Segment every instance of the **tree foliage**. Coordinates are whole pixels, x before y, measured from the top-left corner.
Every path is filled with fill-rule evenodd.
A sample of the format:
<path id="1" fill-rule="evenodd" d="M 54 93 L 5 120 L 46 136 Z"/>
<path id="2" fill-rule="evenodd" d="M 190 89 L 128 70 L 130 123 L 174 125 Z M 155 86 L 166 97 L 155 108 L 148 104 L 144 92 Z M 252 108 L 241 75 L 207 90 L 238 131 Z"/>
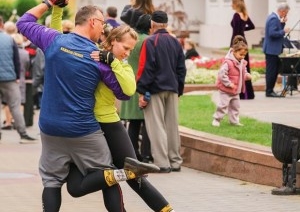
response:
<path id="1" fill-rule="evenodd" d="M 0 3 L 0 13 L 3 17 L 5 21 L 9 20 L 9 18 L 12 18 L 12 21 L 16 22 L 18 17 L 22 16 L 24 13 L 41 2 L 40 0 L 16 0 L 13 2 L 5 0 L 1 0 Z M 44 24 L 47 17 L 47 16 L 51 15 L 51 9 L 44 13 L 44 14 L 38 21 L 39 23 Z M 63 19 L 69 19 L 71 15 L 68 8 L 66 7 L 63 12 Z M 15 17 L 12 17 L 13 11 L 15 8 L 17 13 Z"/>
<path id="2" fill-rule="evenodd" d="M 21 0 L 16 0 L 15 3 L 15 8 L 17 11 L 18 16 L 22 16 L 26 11 L 33 7 L 37 5 L 37 1 L 35 0 L 25 0 L 27 1 Z"/>
<path id="3" fill-rule="evenodd" d="M 12 14 L 13 6 L 11 2 L 5 0 L 3 1 L 1 0 L 0 3 L 0 13 L 1 15 L 4 19 L 4 21 L 10 20 L 9 19 Z"/>

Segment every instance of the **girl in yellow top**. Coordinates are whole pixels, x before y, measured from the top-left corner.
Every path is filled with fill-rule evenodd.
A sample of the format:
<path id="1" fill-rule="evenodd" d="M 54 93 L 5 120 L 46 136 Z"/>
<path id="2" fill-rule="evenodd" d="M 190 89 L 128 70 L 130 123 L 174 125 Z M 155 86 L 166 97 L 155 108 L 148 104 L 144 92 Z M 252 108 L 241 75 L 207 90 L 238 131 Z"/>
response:
<path id="1" fill-rule="evenodd" d="M 100 82 L 95 92 L 96 101 L 94 110 L 95 116 L 99 123 L 103 131 L 112 155 L 114 165 L 118 168 L 123 168 L 125 158 L 127 157 L 136 158 L 135 152 L 127 132 L 118 115 L 115 105 L 116 98 L 112 91 L 104 84 Z M 94 52 L 90 55 L 96 60 L 99 58 L 101 62 L 108 64 L 116 76 L 124 94 L 130 96 L 135 93 L 136 87 L 135 77 L 131 67 L 125 60 L 133 49 L 137 41 L 137 34 L 133 29 L 128 26 L 121 26 L 112 30 L 108 37 L 101 45 L 104 50 L 98 52 Z M 140 196 L 153 211 L 166 212 L 172 212 L 173 210 L 164 197 L 159 192 L 145 177 L 142 177 L 138 180 L 128 180 L 127 182 L 132 189 Z M 76 166 L 71 166 L 70 172 L 68 178 L 67 187 L 70 194 L 77 197 L 99 190 L 97 185 L 89 185 L 89 189 L 84 189 L 78 188 L 83 177 Z M 122 197 L 120 191 L 120 197 L 116 196 L 114 191 L 111 189 L 104 189 L 103 194 L 105 205 L 108 211 L 124 211 Z M 52 11 L 52 24 L 56 24 L 56 26 L 61 26 L 62 9 L 54 6 Z M 118 202 L 115 198 L 120 198 Z M 121 205 L 115 203 L 119 202 Z"/>

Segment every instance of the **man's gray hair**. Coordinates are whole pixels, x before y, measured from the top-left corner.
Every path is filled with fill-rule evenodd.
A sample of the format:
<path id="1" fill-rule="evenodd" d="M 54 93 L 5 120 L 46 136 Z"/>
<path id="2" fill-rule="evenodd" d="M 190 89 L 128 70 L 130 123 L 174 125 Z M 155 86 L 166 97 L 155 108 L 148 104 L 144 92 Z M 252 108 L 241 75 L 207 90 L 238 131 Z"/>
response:
<path id="1" fill-rule="evenodd" d="M 158 23 L 152 20 L 151 21 L 154 28 L 159 29 L 167 28 L 168 24 L 169 23 Z"/>
<path id="2" fill-rule="evenodd" d="M 290 8 L 288 4 L 284 2 L 283 2 L 279 4 L 277 8 L 279 10 L 277 11 L 286 10 L 290 10 Z"/>

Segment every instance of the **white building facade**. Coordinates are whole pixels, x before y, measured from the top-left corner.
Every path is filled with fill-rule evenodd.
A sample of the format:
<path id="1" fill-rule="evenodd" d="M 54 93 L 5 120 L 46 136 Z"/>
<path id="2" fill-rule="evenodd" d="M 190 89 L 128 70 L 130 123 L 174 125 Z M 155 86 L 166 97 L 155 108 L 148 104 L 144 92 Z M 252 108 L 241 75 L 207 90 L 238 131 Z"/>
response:
<path id="1" fill-rule="evenodd" d="M 188 36 L 200 45 L 200 46 L 212 48 L 220 48 L 229 47 L 232 30 L 230 23 L 234 12 L 231 6 L 231 0 L 153 0 L 154 6 L 167 12 L 169 16 L 169 24 L 177 36 Z M 288 21 L 286 26 L 294 29 L 291 33 L 291 39 L 300 40 L 300 20 L 300 0 L 245 0 L 245 1 L 249 15 L 256 28 L 253 30 L 246 32 L 246 35 L 249 46 L 259 44 L 264 35 L 265 22 L 267 17 L 271 12 L 276 11 L 277 5 L 283 2 L 287 2 L 291 9 L 288 15 Z M 123 7 L 131 1 L 128 0 L 79 0 L 77 3 L 77 8 L 87 4 L 94 4 L 99 6 L 105 10 L 109 6 L 116 6 L 118 9 L 118 16 L 120 16 Z"/>

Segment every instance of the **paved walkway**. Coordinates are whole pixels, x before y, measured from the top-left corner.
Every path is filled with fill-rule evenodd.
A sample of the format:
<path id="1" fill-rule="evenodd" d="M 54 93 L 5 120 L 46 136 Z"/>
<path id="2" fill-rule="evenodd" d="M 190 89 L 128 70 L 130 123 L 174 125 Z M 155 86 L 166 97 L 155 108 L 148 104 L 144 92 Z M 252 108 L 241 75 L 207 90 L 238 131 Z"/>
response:
<path id="1" fill-rule="evenodd" d="M 239 212 L 244 211 L 269 212 L 300 211 L 300 196 L 277 196 L 271 195 L 271 187 L 253 184 L 237 180 L 210 174 L 187 168 L 183 168 L 181 173 L 159 174 L 151 174 L 148 178 L 162 193 L 170 202 L 177 212 L 203 212 Z M 40 142 L 33 144 L 22 145 L 18 143 L 19 137 L 16 131 L 2 131 L 2 138 L 0 146 L 0 211 L 7 212 L 37 212 L 41 211 L 41 199 L 42 185 L 37 169 L 41 146 Z M 263 92 L 256 92 L 256 100 L 242 101 L 242 114 L 248 115 L 262 120 L 272 122 L 289 123 L 299 126 L 300 114 L 300 107 L 298 106 L 300 98 L 300 94 L 296 93 L 292 96 L 288 96 L 281 99 L 269 98 L 264 97 Z M 101 192 L 97 192 L 78 199 L 71 198 L 63 188 L 63 202 L 61 211 L 66 212 L 82 211 L 87 212 L 105 211 L 102 199 Z M 129 189 L 126 183 L 122 183 L 123 192 L 127 211 L 132 212 L 141 212 L 151 211 L 139 197 Z M 35 117 L 35 126 L 28 128 L 28 133 L 33 136 L 39 137 L 38 127 L 36 126 L 38 113 Z M 200 164 L 205 161 L 199 161 Z"/>

